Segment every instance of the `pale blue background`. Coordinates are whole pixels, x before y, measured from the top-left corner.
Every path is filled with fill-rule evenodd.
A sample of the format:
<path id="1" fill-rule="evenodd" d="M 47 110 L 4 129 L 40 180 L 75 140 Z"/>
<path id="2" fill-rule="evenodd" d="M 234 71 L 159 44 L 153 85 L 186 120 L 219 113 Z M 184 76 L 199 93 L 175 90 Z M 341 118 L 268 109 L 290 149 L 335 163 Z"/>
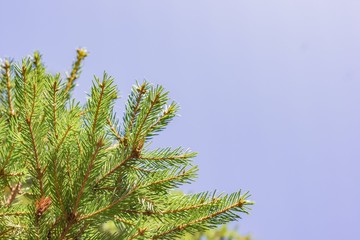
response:
<path id="1" fill-rule="evenodd" d="M 152 82 L 162 84 L 171 92 L 171 97 L 182 105 L 181 116 L 155 141 L 157 145 L 187 146 L 200 153 L 196 161 L 200 166 L 200 176 L 196 183 L 184 188 L 188 191 L 195 191 L 216 189 L 230 193 L 239 189 L 250 190 L 256 203 L 250 215 L 239 222 L 241 233 L 252 233 L 256 240 L 331 240 L 360 238 L 360 61 L 360 0 L 218 0 L 193 0 L 69 1 L 13 1 L 0 0 L 0 56 L 20 58 L 37 50 L 41 51 L 50 70 L 56 72 L 69 70 L 77 47 L 84 46 L 90 51 L 76 95 L 83 100 L 93 74 L 101 75 L 103 70 L 116 77 L 122 95 L 126 96 L 135 80 L 146 78 Z M 118 111 L 122 113 L 123 107 L 120 101 Z"/>

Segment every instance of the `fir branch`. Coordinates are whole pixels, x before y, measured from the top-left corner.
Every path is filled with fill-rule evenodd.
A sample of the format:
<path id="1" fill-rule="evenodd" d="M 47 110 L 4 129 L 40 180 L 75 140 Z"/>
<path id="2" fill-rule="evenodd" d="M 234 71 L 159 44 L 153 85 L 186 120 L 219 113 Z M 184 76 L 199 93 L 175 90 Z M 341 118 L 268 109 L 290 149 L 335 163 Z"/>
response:
<path id="1" fill-rule="evenodd" d="M 53 126 L 54 134 L 56 139 L 58 138 L 57 127 L 57 97 L 57 93 L 58 89 L 57 82 L 55 79 L 53 84 L 52 99 L 52 104 L 53 122 Z"/>
<path id="2" fill-rule="evenodd" d="M 160 150 L 157 150 L 159 149 L 153 151 L 142 154 L 139 156 L 139 160 L 148 161 L 174 161 L 179 160 L 177 161 L 189 160 L 197 155 L 197 153 L 193 152 L 188 151 L 190 150 L 182 150 L 182 148 L 178 148 L 172 151 L 171 150 L 170 148 L 164 148 Z"/>
<path id="3" fill-rule="evenodd" d="M 94 119 L 92 125 L 92 133 L 94 136 L 96 128 L 99 115 L 100 109 L 104 95 L 105 88 L 107 83 L 106 80 L 106 79 L 104 76 L 103 82 L 99 84 L 101 89 L 100 92 L 98 101 L 95 112 L 94 117 Z"/>
<path id="4" fill-rule="evenodd" d="M 88 54 L 86 50 L 81 48 L 77 49 L 77 54 L 76 61 L 74 62 L 72 70 L 70 76 L 66 77 L 68 81 L 65 89 L 65 93 L 67 93 L 74 87 L 74 83 L 75 81 L 79 76 L 80 71 L 81 69 L 81 65 L 84 58 L 87 57 Z"/>
<path id="5" fill-rule="evenodd" d="M 76 144 L 80 155 L 83 155 L 83 150 L 80 143 L 79 137 L 76 137 Z"/>
<path id="6" fill-rule="evenodd" d="M 70 75 L 63 81 L 58 74 L 54 76 L 46 71 L 39 53 L 35 51 L 33 59 L 25 58 L 21 65 L 11 64 L 1 73 L 0 116 L 0 174 L 4 197 L 0 207 L 0 236 L 4 237 L 14 233 L 14 239 L 106 239 L 111 237 L 121 239 L 173 239 L 180 236 L 185 232 L 193 233 L 235 220 L 240 217 L 239 213 L 247 213 L 247 195 L 234 194 L 222 196 L 211 196 L 208 192 L 190 195 L 173 193 L 173 190 L 182 184 L 189 183 L 196 177 L 197 167 L 192 165 L 192 160 L 197 154 L 181 148 L 160 148 L 149 151 L 149 140 L 163 130 L 176 115 L 179 108 L 177 104 L 173 102 L 167 105 L 169 98 L 162 86 L 153 86 L 146 81 L 133 87 L 127 102 L 121 128 L 114 110 L 114 101 L 117 97 L 117 91 L 112 78 L 104 74 L 102 82 L 96 76 L 87 102 L 83 108 L 71 96 L 71 91 L 80 73 L 82 61 L 88 54 L 79 49 Z M 115 233 L 99 232 L 99 224 L 113 221 L 116 227 Z"/>
<path id="7" fill-rule="evenodd" d="M 14 91 L 15 105 L 17 109 L 22 109 L 22 111 L 18 111 L 17 114 L 21 115 L 21 117 L 25 115 L 28 110 L 28 82 L 31 81 L 31 77 L 33 69 L 32 67 L 32 63 L 28 58 L 27 60 L 26 58 L 22 60 L 22 64 L 23 65 L 19 66 L 15 64 L 14 66 L 15 78 L 14 76 L 15 84 Z"/>
<path id="8" fill-rule="evenodd" d="M 6 59 L 3 67 L 5 71 L 4 75 L 6 80 L 7 96 L 8 103 L 9 109 L 9 114 L 10 116 L 14 116 L 15 114 L 14 108 L 13 107 L 11 91 L 11 85 L 10 68 L 10 62 L 7 60 Z"/>
<path id="9" fill-rule="evenodd" d="M 33 57 L 33 63 L 36 69 L 39 70 L 40 70 L 41 66 L 41 54 L 37 51 L 35 51 Z"/>
<path id="10" fill-rule="evenodd" d="M 136 133 L 134 139 L 135 144 L 139 139 L 138 140 L 140 133 L 141 133 L 145 123 L 151 113 L 153 108 L 154 108 L 155 104 L 157 104 L 160 97 L 161 92 L 157 92 L 153 100 L 151 100 L 150 106 L 147 112 L 146 113 L 145 117 L 143 118 L 141 123 L 140 124 L 139 128 Z M 134 149 L 140 146 L 138 145 L 134 145 L 133 149 Z M 143 147 L 140 145 L 141 148 L 140 149 Z"/>
<path id="11" fill-rule="evenodd" d="M 247 202 L 247 201 L 243 199 L 239 199 L 241 200 L 221 210 L 203 217 L 181 225 L 177 226 L 159 234 L 155 235 L 152 239 L 159 239 L 174 232 L 181 231 L 182 231 L 190 226 L 206 221 L 222 214 L 232 210 L 232 209 L 237 208 L 242 208 Z"/>
<path id="12" fill-rule="evenodd" d="M 27 109 L 27 94 L 26 90 L 27 80 L 27 69 L 25 65 L 25 63 L 23 63 L 21 75 L 22 77 L 23 91 L 23 95 L 24 109 Z"/>
<path id="13" fill-rule="evenodd" d="M 141 86 L 137 86 L 137 88 L 135 88 L 136 93 L 138 94 L 135 101 L 135 105 L 131 110 L 131 107 L 129 107 L 131 99 L 130 97 L 129 100 L 129 106 L 128 104 L 129 109 L 126 110 L 131 111 L 131 119 L 127 126 L 127 130 L 126 135 L 129 135 L 132 131 L 133 126 L 135 122 L 135 120 L 139 110 L 141 101 L 142 101 L 143 97 L 147 91 L 147 84 L 145 81 Z"/>
<path id="14" fill-rule="evenodd" d="M 0 171 L 0 173 L 4 173 L 5 169 L 7 166 L 9 162 L 15 148 L 15 145 L 16 144 L 12 143 L 9 151 L 7 156 L 6 157 L 6 158 Z"/>
<path id="15" fill-rule="evenodd" d="M 19 216 L 31 214 L 28 212 L 6 212 L 4 213 L 0 213 L 0 217 L 13 216 Z"/>
<path id="16" fill-rule="evenodd" d="M 66 171 L 67 174 L 69 179 L 71 179 L 73 175 L 70 173 L 74 172 L 74 170 L 76 171 L 77 169 L 72 169 L 70 163 L 70 155 L 68 155 L 70 154 L 66 155 L 65 159 Z"/>
<path id="17" fill-rule="evenodd" d="M 0 170 L 0 176 L 6 176 L 4 177 L 10 176 L 8 177 L 20 176 L 24 176 L 25 174 L 24 172 L 20 172 L 8 173 Z"/>
<path id="18" fill-rule="evenodd" d="M 39 185 L 40 195 L 43 196 L 44 195 L 44 191 L 43 177 L 43 173 L 41 167 L 39 156 L 36 143 L 34 134 L 33 129 L 31 125 L 31 119 L 27 118 L 26 121 L 29 130 L 31 141 L 32 149 L 34 154 L 35 162 L 35 170 L 37 174 L 37 179 L 39 183 Z"/>
<path id="19" fill-rule="evenodd" d="M 70 126 L 69 124 L 64 134 L 58 143 L 55 149 L 55 152 L 58 152 L 60 148 L 64 142 L 70 132 L 72 128 L 71 124 Z"/>
<path id="20" fill-rule="evenodd" d="M 85 220 L 91 218 L 104 212 L 110 209 L 122 201 L 127 198 L 133 193 L 140 188 L 138 187 L 140 186 L 136 185 L 124 195 L 118 199 L 114 201 L 110 204 L 105 207 L 95 211 L 89 214 L 84 215 L 79 218 L 79 221 Z"/>
<path id="21" fill-rule="evenodd" d="M 153 181 L 153 183 L 150 179 L 150 182 L 140 187 L 145 188 L 153 187 L 156 185 L 166 185 L 170 184 L 173 188 L 173 186 L 178 184 L 177 181 L 178 180 L 184 181 L 185 180 L 190 180 L 194 175 L 197 170 L 197 167 L 193 167 L 187 170 L 183 169 L 179 171 L 181 172 L 174 175 L 173 176 L 171 171 L 169 175 L 169 177 L 160 179 L 162 180 Z M 156 175 L 155 180 L 157 177 Z"/>
<path id="22" fill-rule="evenodd" d="M 141 185 L 141 183 L 135 186 L 124 195 L 107 206 L 92 213 L 80 217 L 80 220 L 82 220 L 90 218 L 101 213 L 110 209 L 122 201 L 127 198 L 132 194 L 137 191 L 137 190 L 155 186 L 156 185 L 161 185 L 168 184 L 175 181 L 175 180 L 187 178 L 193 175 L 193 174 L 196 169 L 197 168 L 192 168 L 187 171 L 182 171 L 179 175 L 173 176 L 156 181 L 147 183 L 148 184 Z"/>
<path id="23" fill-rule="evenodd" d="M 110 119 L 111 118 L 107 118 L 107 122 L 111 131 L 114 135 L 118 141 L 122 143 L 124 141 L 123 136 L 122 138 L 118 132 L 117 132 L 112 123 Z"/>
<path id="24" fill-rule="evenodd" d="M 58 82 L 59 74 L 54 79 L 52 85 L 50 81 L 48 86 L 49 90 L 47 100 L 49 103 L 47 111 L 45 115 L 49 116 L 49 126 L 54 130 L 49 137 L 53 143 L 52 144 L 52 151 L 49 158 L 52 162 L 50 166 L 53 177 L 50 182 L 53 184 L 56 198 L 60 207 L 62 214 L 66 214 L 63 196 L 62 195 L 63 190 L 60 181 L 62 173 L 58 170 L 59 164 L 59 151 L 61 147 L 69 133 L 72 127 L 69 125 L 67 126 L 64 134 L 59 139 L 59 135 L 61 131 L 62 125 L 60 120 L 58 124 L 58 114 L 62 113 L 64 108 L 65 102 L 64 98 L 61 98 L 61 94 L 59 96 L 59 80 Z M 60 161 L 61 163 L 61 156 Z"/>
<path id="25" fill-rule="evenodd" d="M 31 107 L 31 111 L 29 116 L 26 116 L 27 120 L 28 118 L 30 122 L 33 117 L 33 115 L 35 111 L 36 95 L 36 84 L 33 84 L 32 91 L 33 89 L 32 98 L 33 96 Z"/>
<path id="26" fill-rule="evenodd" d="M 84 191 L 85 186 L 87 183 L 90 173 L 93 168 L 94 162 L 100 150 L 104 144 L 102 139 L 100 139 L 96 146 L 94 153 L 92 155 L 90 163 L 85 174 L 78 194 L 76 200 L 74 207 L 73 212 L 76 213 L 78 207 L 82 196 Z"/>
<path id="27" fill-rule="evenodd" d="M 189 206 L 180 208 L 164 210 L 160 211 L 142 211 L 123 209 L 124 210 L 119 210 L 119 212 L 128 213 L 132 213 L 140 215 L 165 215 L 178 213 L 182 212 L 186 212 L 194 209 L 198 209 L 205 206 L 211 206 L 215 204 L 221 200 L 217 198 L 213 198 L 213 199 L 207 202 L 205 202 Z"/>
<path id="28" fill-rule="evenodd" d="M 54 183 L 55 191 L 57 199 L 59 202 L 60 207 L 63 213 L 65 213 L 65 209 L 64 202 L 62 198 L 62 193 L 61 195 L 62 190 L 60 189 L 59 178 L 57 171 L 57 160 L 55 156 L 53 163 L 54 165 L 54 173 L 53 171 L 54 177 Z"/>
<path id="29" fill-rule="evenodd" d="M 131 226 L 134 227 L 136 227 L 136 223 L 135 225 L 134 223 L 120 218 L 121 217 L 115 216 L 114 219 L 115 220 Z"/>
<path id="30" fill-rule="evenodd" d="M 117 165 L 115 166 L 105 174 L 103 176 L 96 180 L 96 185 L 97 185 L 111 175 L 123 166 L 130 160 L 134 157 L 132 155 L 128 155 L 124 160 Z"/>
<path id="31" fill-rule="evenodd" d="M 177 110 L 178 112 L 179 107 L 176 103 L 172 102 L 167 108 L 165 108 L 158 118 L 148 129 L 146 135 L 148 135 L 152 132 L 157 132 L 162 130 L 162 128 L 164 128 L 173 117 L 175 117 Z"/>
<path id="32" fill-rule="evenodd" d="M 155 171 L 148 170 L 143 168 L 132 166 L 130 166 L 130 168 L 135 169 L 135 170 L 147 173 L 155 173 Z"/>

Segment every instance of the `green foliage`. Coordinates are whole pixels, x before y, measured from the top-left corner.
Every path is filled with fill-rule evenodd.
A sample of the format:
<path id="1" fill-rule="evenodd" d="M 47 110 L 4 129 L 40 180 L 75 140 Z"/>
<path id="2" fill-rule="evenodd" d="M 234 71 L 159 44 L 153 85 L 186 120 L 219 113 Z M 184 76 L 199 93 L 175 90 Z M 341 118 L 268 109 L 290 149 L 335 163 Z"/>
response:
<path id="1" fill-rule="evenodd" d="M 207 230 L 238 219 L 240 213 L 247 213 L 248 206 L 253 203 L 247 200 L 248 193 L 217 194 L 213 192 L 205 192 L 194 194 L 185 194 L 174 191 L 180 185 L 191 182 L 196 177 L 197 167 L 192 164 L 195 153 L 183 148 L 169 148 L 149 149 L 150 140 L 168 125 L 176 115 L 179 108 L 175 102 L 169 103 L 168 92 L 161 86 L 154 86 L 147 82 L 137 83 L 133 88 L 127 102 L 122 123 L 117 119 L 113 108 L 118 95 L 113 78 L 105 74 L 101 78 L 95 78 L 86 104 L 82 106 L 72 98 L 72 92 L 81 70 L 82 60 L 88 55 L 84 49 L 78 49 L 77 56 L 69 76 L 64 81 L 59 74 L 54 75 L 47 72 L 43 64 L 39 53 L 35 53 L 33 57 L 23 58 L 21 65 L 5 60 L 1 68 L 0 91 L 0 187 L 3 197 L 0 203 L 0 237 L 7 239 L 176 239 L 187 233 L 194 233 Z M 104 230 L 104 223 L 113 225 L 112 231 Z"/>
<path id="2" fill-rule="evenodd" d="M 192 235 L 188 234 L 187 233 L 183 239 L 184 240 L 251 240 L 250 236 L 242 236 L 235 230 L 231 230 L 225 225 L 224 224 L 221 228 L 208 230 L 204 233 L 197 233 Z"/>

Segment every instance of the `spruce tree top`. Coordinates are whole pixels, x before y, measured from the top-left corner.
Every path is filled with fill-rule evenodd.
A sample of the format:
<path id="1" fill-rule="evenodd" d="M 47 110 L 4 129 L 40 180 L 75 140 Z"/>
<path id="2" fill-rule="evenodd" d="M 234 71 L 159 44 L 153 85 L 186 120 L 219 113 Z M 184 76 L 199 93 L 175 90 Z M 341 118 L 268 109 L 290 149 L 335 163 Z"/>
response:
<path id="1" fill-rule="evenodd" d="M 114 103 L 118 96 L 113 78 L 104 73 L 101 79 L 95 77 L 86 105 L 81 106 L 71 95 L 80 73 L 83 59 L 88 55 L 84 49 L 79 49 L 70 74 L 63 80 L 60 74 L 54 75 L 48 72 L 42 63 L 40 54 L 36 53 L 31 57 L 24 58 L 20 65 L 4 59 L 1 69 L 0 90 L 0 186 L 3 197 L 0 203 L 0 238 L 13 239 L 176 239 L 187 233 L 194 233 L 216 227 L 239 218 L 239 213 L 247 213 L 247 207 L 253 203 L 248 201 L 249 193 L 217 194 L 213 192 L 205 192 L 194 194 L 184 194 L 175 190 L 180 185 L 191 182 L 196 177 L 197 167 L 191 163 L 196 154 L 183 148 L 162 148 L 149 150 L 149 140 L 163 130 L 176 115 L 179 108 L 175 102 L 168 103 L 168 92 L 161 86 L 154 86 L 147 82 L 134 85 L 126 104 L 125 112 L 121 124 L 116 115 L 114 109 Z M 104 230 L 105 224 L 114 226 L 111 231 Z"/>

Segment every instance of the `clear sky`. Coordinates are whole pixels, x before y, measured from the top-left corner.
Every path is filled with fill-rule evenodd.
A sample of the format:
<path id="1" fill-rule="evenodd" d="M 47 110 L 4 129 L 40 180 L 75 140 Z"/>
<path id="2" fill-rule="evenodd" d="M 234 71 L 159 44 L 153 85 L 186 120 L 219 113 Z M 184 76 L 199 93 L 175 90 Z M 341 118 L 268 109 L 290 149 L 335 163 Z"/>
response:
<path id="1" fill-rule="evenodd" d="M 239 189 L 250 190 L 256 203 L 250 215 L 239 221 L 241 233 L 252 233 L 256 240 L 319 240 L 357 239 L 360 235 L 360 30 L 360 1 L 356 0 L 178 0 L 106 0 L 100 1 L 86 0 L 38 1 L 0 0 L 0 56 L 18 59 L 40 49 L 49 70 L 56 72 L 69 70 L 77 47 L 86 47 L 90 53 L 77 89 L 78 99 L 84 99 L 93 75 L 101 75 L 104 70 L 116 78 L 121 93 L 125 98 L 135 80 L 147 79 L 156 84 L 163 84 L 177 102 L 182 106 L 181 115 L 153 143 L 164 146 L 186 146 L 200 153 L 195 162 L 200 165 L 199 179 L 193 184 L 183 188 L 187 191 L 198 191 L 215 189 L 229 193 Z M 118 113 L 123 111 L 124 99 L 119 102 Z"/>

